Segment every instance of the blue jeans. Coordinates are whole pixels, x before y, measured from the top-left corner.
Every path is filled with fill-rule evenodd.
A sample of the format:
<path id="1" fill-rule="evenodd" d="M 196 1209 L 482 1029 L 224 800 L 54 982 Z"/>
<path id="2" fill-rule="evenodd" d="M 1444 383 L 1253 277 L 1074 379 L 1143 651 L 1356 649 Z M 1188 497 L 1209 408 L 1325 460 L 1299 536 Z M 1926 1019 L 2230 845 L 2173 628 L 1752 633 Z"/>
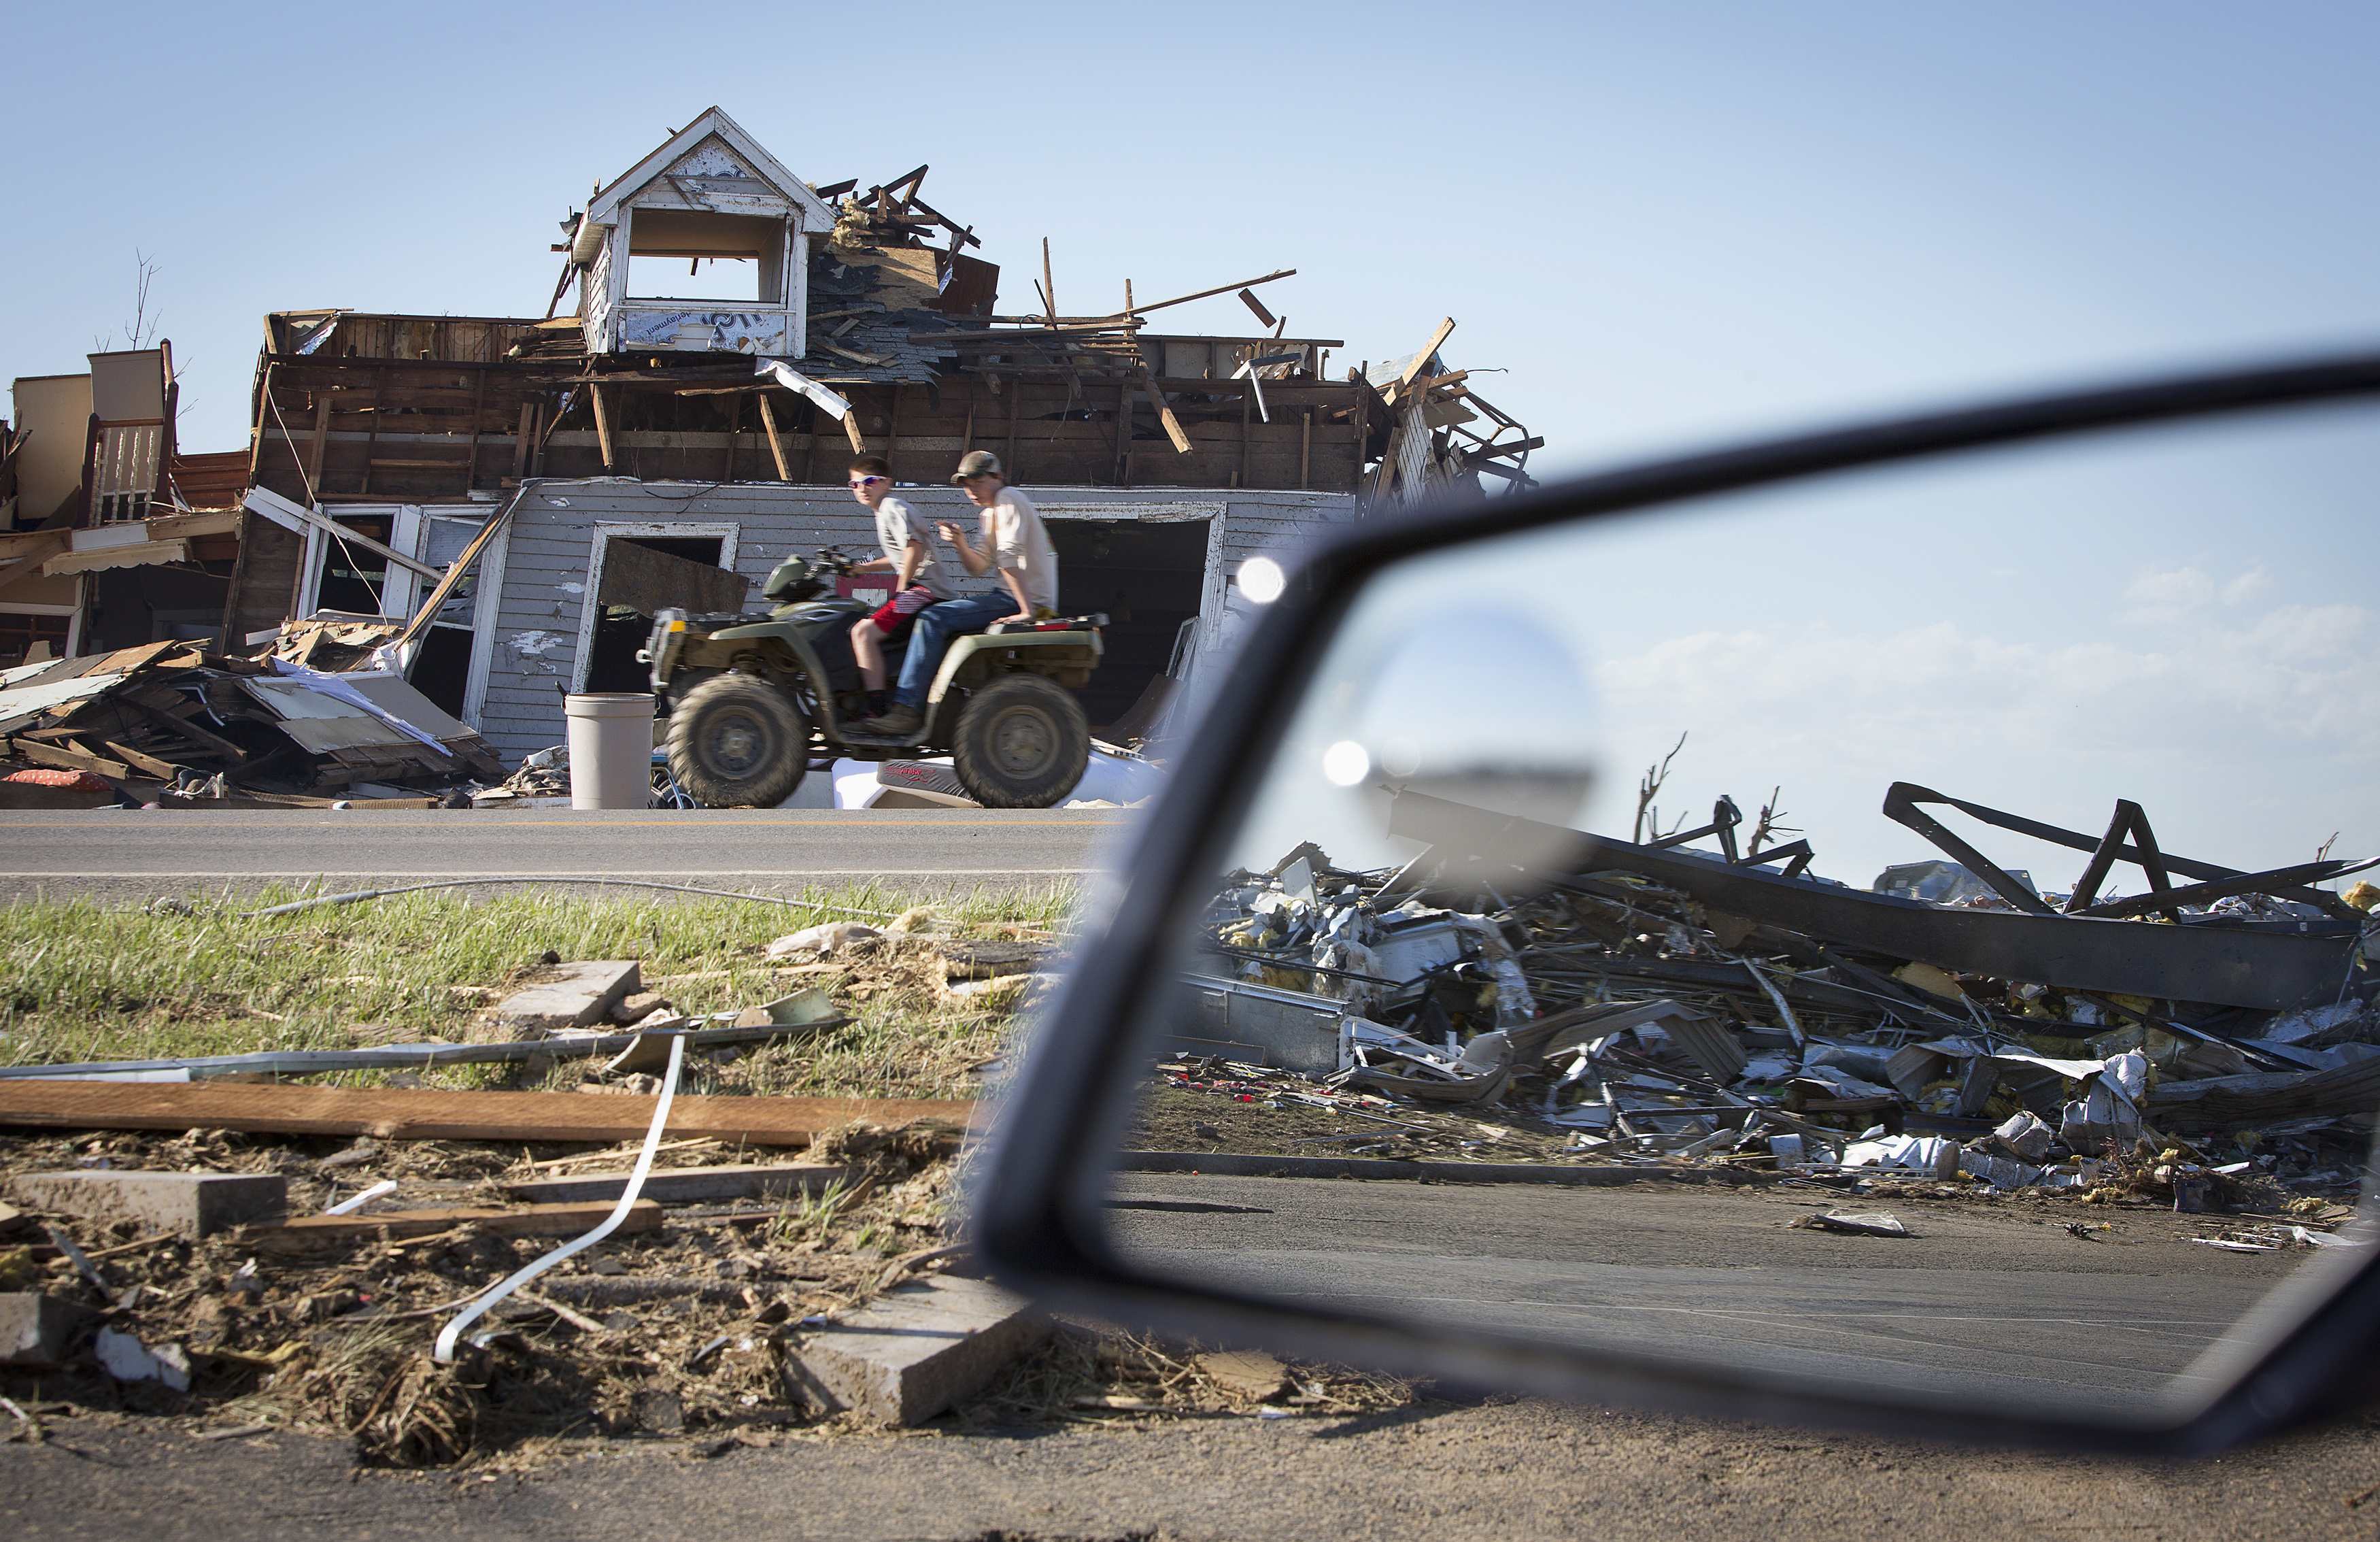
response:
<path id="1" fill-rule="evenodd" d="M 933 678 L 953 637 L 980 630 L 1017 612 L 1013 597 L 1003 592 L 947 601 L 926 608 L 915 620 L 893 694 L 894 704 L 922 710 Z"/>

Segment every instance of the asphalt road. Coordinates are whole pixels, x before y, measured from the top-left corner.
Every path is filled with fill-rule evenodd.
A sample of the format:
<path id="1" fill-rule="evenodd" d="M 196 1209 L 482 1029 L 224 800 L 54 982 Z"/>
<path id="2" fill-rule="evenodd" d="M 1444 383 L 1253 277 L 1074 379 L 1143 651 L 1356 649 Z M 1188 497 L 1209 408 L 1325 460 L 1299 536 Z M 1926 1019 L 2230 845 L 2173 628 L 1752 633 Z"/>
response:
<path id="1" fill-rule="evenodd" d="M 1425 1318 L 1829 1380 L 1849 1390 L 1883 1390 L 2035 1411 L 2063 1403 L 2137 1410 L 2147 1394 L 2188 1384 L 2192 1362 L 2227 1337 L 2259 1300 L 2311 1256 L 2232 1254 L 2195 1245 L 2188 1218 L 2129 1216 L 2086 1241 L 2063 1230 L 2079 1208 L 1963 1203 L 1892 1207 L 1915 1237 L 1882 1240 L 1792 1227 L 1815 1208 L 1874 1208 L 1822 1195 L 1648 1184 L 1597 1188 L 1125 1174 L 1115 1181 L 1111 1213 L 1121 1247 L 1160 1269 L 1284 1299 L 1407 1319 Z"/>
<path id="2" fill-rule="evenodd" d="M 625 877 L 772 892 L 880 878 L 919 889 L 1042 889 L 1090 871 L 1099 847 L 1129 817 L 1110 811 L 885 810 L 540 811 L 95 811 L 78 813 L 0 813 L 0 901 L 52 893 L 126 899 L 321 880 L 339 888 L 466 877 Z"/>
<path id="3" fill-rule="evenodd" d="M 958 1427 L 900 1435 L 801 1432 L 736 1443 L 702 1431 L 679 1439 L 576 1440 L 454 1474 L 358 1471 L 344 1441 L 276 1433 L 210 1442 L 157 1420 L 48 1406 L 44 1444 L 0 1443 L 0 1536 L 43 1539 L 205 1535 L 278 1538 L 733 1537 L 1044 1542 L 1115 1538 L 1506 1542 L 1517 1537 L 1634 1539 L 1883 1537 L 1900 1542 L 2119 1536 L 2166 1538 L 2372 1537 L 2380 1492 L 2380 1428 L 2368 1417 L 2216 1460 L 2160 1465 L 1973 1449 L 1493 1400 L 1439 1401 L 1359 1417 L 1216 1417 L 1017 1431 Z M 2101 1242 L 2067 1237 L 2068 1207 L 1898 1206 L 1920 1235 L 1889 1243 L 1787 1229 L 1795 1202 L 1758 1194 L 1654 1185 L 1593 1189 L 1132 1175 L 1115 1189 L 1120 1231 L 1178 1266 L 1334 1297 L 1508 1319 L 1594 1302 L 1603 1325 L 1636 1342 L 1649 1329 L 1730 1356 L 1798 1344 L 1903 1374 L 1927 1364 L 2051 1398 L 2175 1368 L 2289 1267 L 2280 1256 L 2240 1257 L 2187 1245 L 2192 1218 L 2131 1215 Z M 1936 1320 L 1962 1292 L 1969 1304 L 1990 1295 L 1996 1327 L 1928 1336 L 1894 1321 L 1912 1301 Z M 2085 1359 L 2061 1370 L 2033 1338 L 2070 1319 Z M 1971 1405 L 1982 1383 L 1944 1390 Z"/>

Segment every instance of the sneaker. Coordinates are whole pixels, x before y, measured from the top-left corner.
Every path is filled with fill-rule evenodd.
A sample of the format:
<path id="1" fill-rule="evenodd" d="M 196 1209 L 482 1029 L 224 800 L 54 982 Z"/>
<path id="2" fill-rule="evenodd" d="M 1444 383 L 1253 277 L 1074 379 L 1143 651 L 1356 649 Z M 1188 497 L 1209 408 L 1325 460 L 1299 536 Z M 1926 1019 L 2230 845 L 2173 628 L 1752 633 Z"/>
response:
<path id="1" fill-rule="evenodd" d="M 914 707 L 896 704 L 881 714 L 863 721 L 858 726 L 862 731 L 872 735 L 893 737 L 906 737 L 916 735 L 922 727 L 922 713 Z"/>

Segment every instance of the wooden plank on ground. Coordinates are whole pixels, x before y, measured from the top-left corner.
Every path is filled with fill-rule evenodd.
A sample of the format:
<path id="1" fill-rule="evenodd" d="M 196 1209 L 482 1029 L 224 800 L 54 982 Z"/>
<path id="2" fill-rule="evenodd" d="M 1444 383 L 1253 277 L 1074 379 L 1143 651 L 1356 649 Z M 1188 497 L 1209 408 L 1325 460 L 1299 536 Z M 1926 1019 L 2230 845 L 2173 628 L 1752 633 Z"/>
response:
<path id="1" fill-rule="evenodd" d="M 612 1212 L 613 1203 L 578 1202 L 542 1204 L 510 1208 L 489 1207 L 444 1208 L 339 1215 L 300 1216 L 276 1224 L 249 1228 L 245 1239 L 272 1252 L 328 1243 L 367 1241 L 384 1232 L 395 1237 L 428 1236 L 467 1225 L 495 1234 L 516 1236 L 574 1235 L 591 1230 Z M 622 1233 L 659 1231 L 663 1225 L 662 1207 L 652 1200 L 641 1199 L 630 1208 L 618 1229 Z"/>
<path id="2" fill-rule="evenodd" d="M 18 1079 L 0 1081 L 0 1126 L 81 1129 L 224 1129 L 255 1133 L 363 1135 L 378 1138 L 618 1143 L 644 1138 L 655 1110 L 652 1097 L 553 1092 L 454 1091 L 411 1088 L 342 1088 L 266 1084 L 140 1083 Z M 819 1135 L 861 1120 L 885 1125 L 929 1123 L 959 1130 L 973 1118 L 976 1105 L 965 1100 L 680 1096 L 673 1103 L 667 1134 L 773 1147 L 805 1147 Z"/>
<path id="3" fill-rule="evenodd" d="M 784 1163 L 657 1169 L 650 1172 L 642 1192 L 645 1198 L 662 1205 L 709 1203 L 798 1195 L 815 1196 L 852 1178 L 847 1169 L 838 1164 Z M 504 1183 L 505 1192 L 513 1198 L 550 1204 L 615 1202 L 627 1182 L 627 1172 L 601 1172 Z"/>

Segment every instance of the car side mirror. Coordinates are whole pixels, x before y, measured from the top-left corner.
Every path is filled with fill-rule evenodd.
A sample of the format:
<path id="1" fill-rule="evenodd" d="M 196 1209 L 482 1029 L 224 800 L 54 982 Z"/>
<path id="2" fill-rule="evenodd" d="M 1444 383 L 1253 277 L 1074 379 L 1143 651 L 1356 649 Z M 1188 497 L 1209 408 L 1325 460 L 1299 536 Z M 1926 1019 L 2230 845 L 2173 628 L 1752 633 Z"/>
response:
<path id="1" fill-rule="evenodd" d="M 1518 1392 L 1966 1439 L 2168 1454 L 2216 1449 L 2302 1421 L 2356 1393 L 2380 1331 L 2380 1276 L 2362 1196 L 2380 1085 L 2380 978 L 2364 963 L 2380 796 L 2375 541 L 2365 504 L 2380 458 L 2380 355 L 2359 355 L 1998 404 L 1682 457 L 1459 509 L 1378 510 L 1302 558 L 1217 685 L 1165 791 L 1084 905 L 1062 987 L 1037 1023 L 971 1196 L 974 1233 L 998 1272 L 1061 1305 L 1139 1326 Z"/>

